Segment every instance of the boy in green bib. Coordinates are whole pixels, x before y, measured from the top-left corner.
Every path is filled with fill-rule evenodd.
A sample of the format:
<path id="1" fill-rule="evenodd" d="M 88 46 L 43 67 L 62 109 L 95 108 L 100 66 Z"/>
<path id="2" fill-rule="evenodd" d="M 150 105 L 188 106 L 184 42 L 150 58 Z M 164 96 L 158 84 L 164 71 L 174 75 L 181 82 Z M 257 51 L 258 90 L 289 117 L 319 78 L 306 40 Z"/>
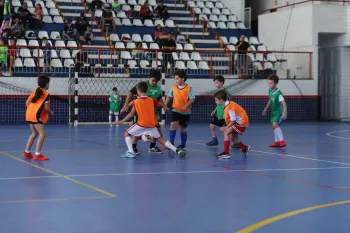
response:
<path id="1" fill-rule="evenodd" d="M 120 107 L 121 97 L 118 93 L 118 89 L 115 87 L 111 90 L 114 92 L 110 95 L 109 100 L 110 104 L 109 113 L 109 123 L 112 127 L 112 116 L 115 115 L 115 121 L 118 121 L 119 119 L 119 115 Z"/>
<path id="2" fill-rule="evenodd" d="M 210 129 L 212 137 L 212 141 L 209 142 L 205 145 L 210 146 L 216 146 L 219 144 L 218 141 L 216 131 L 216 126 L 220 128 L 221 127 L 225 126 L 224 114 L 224 110 L 225 106 L 223 105 L 217 105 L 215 109 L 210 115 L 214 118 L 213 119 L 210 125 Z M 231 100 L 231 95 L 228 90 L 223 87 L 225 82 L 225 78 L 221 75 L 217 75 L 213 80 L 216 88 L 219 90 L 225 90 L 225 91 L 227 95 L 227 100 Z"/>
<path id="3" fill-rule="evenodd" d="M 268 77 L 269 95 L 269 100 L 262 114 L 262 115 L 266 115 L 266 113 L 267 109 L 271 106 L 272 111 L 270 120 L 272 124 L 272 127 L 274 131 L 275 139 L 274 143 L 271 144 L 270 147 L 285 147 L 286 145 L 281 128 L 280 127 L 281 123 L 285 120 L 287 119 L 287 105 L 282 92 L 277 87 L 277 85 L 279 81 L 279 77 L 276 75 L 272 75 Z"/>

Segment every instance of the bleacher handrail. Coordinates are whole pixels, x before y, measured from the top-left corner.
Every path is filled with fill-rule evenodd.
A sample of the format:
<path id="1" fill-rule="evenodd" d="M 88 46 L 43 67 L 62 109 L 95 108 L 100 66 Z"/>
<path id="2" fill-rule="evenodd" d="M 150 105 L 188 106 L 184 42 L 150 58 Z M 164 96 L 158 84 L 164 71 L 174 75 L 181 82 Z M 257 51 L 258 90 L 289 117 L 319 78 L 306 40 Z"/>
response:
<path id="1" fill-rule="evenodd" d="M 312 2 L 310 3 L 317 2 L 328 2 L 345 3 L 350 3 L 350 0 L 305 0 L 303 1 L 302 1 L 290 4 L 288 3 L 286 4 L 281 6 L 277 6 L 272 8 L 266 9 L 259 12 L 259 15 L 262 14 L 266 13 L 275 12 L 280 9 L 288 7 L 290 7 L 307 3 Z"/>

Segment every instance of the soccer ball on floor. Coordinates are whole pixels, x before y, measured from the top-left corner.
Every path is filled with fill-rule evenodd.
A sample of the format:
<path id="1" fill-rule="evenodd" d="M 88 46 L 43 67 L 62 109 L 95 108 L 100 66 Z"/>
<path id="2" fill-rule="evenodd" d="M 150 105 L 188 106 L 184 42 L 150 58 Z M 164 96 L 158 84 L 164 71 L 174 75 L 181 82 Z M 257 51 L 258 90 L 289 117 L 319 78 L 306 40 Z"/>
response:
<path id="1" fill-rule="evenodd" d="M 148 133 L 146 133 L 142 135 L 142 139 L 144 142 L 148 142 L 152 140 L 152 136 Z"/>

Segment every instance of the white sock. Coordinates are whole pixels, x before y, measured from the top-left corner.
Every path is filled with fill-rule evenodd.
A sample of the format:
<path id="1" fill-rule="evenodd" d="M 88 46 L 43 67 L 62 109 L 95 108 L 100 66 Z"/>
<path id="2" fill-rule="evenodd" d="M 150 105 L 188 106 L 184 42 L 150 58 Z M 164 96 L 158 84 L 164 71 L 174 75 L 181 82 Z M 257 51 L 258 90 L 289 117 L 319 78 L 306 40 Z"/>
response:
<path id="1" fill-rule="evenodd" d="M 168 148 L 172 150 L 172 151 L 176 153 L 176 147 L 173 145 L 168 141 L 165 142 L 167 143 L 163 144 Z"/>
<path id="2" fill-rule="evenodd" d="M 119 115 L 115 115 L 115 120 L 118 121 L 119 119 Z"/>
<path id="3" fill-rule="evenodd" d="M 41 153 L 42 152 L 35 152 L 35 156 L 39 156 Z"/>
<path id="4" fill-rule="evenodd" d="M 113 116 L 109 115 L 109 123 L 113 122 L 112 121 L 112 117 Z"/>
<path id="5" fill-rule="evenodd" d="M 30 151 L 29 150 L 25 150 L 25 153 L 30 153 Z"/>
<path id="6" fill-rule="evenodd" d="M 279 142 L 279 141 L 276 131 L 274 129 L 275 142 Z"/>
<path id="7" fill-rule="evenodd" d="M 283 141 L 284 140 L 282 131 L 280 127 L 279 127 L 275 129 L 275 133 L 279 140 L 279 141 Z"/>
<path id="8" fill-rule="evenodd" d="M 128 137 L 125 137 L 125 141 L 127 145 L 128 149 L 129 152 L 134 153 L 132 145 L 132 139 L 129 135 Z"/>

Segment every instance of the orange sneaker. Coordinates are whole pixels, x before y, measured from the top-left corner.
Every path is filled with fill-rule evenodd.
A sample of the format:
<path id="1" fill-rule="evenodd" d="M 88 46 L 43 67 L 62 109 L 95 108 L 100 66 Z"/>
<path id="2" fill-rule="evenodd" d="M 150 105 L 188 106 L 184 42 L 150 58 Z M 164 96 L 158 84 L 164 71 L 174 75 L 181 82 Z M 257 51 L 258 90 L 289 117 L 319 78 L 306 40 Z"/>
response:
<path id="1" fill-rule="evenodd" d="M 49 159 L 49 158 L 42 154 L 38 155 L 33 156 L 33 160 L 40 161 L 50 160 Z"/>
<path id="2" fill-rule="evenodd" d="M 33 155 L 30 151 L 29 153 L 23 152 L 22 157 L 30 159 L 34 158 L 33 157 Z"/>
<path id="3" fill-rule="evenodd" d="M 269 147 L 280 147 L 280 142 L 275 142 L 271 144 L 270 143 Z"/>
<path id="4" fill-rule="evenodd" d="M 284 140 L 279 142 L 280 147 L 285 147 L 286 145 L 285 141 Z"/>

